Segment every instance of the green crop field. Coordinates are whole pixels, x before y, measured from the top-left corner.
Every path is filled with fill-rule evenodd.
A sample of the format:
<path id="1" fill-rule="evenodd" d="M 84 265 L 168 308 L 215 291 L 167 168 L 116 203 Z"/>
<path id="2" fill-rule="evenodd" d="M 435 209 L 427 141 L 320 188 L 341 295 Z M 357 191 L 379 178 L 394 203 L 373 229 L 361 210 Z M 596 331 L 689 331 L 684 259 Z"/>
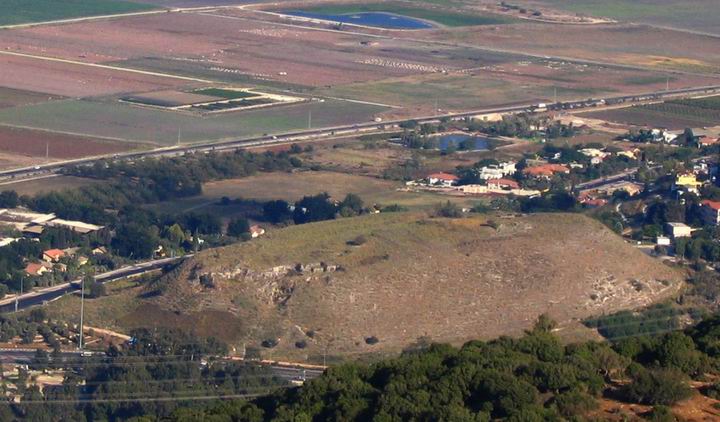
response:
<path id="1" fill-rule="evenodd" d="M 339 101 L 309 102 L 293 105 L 282 105 L 262 109 L 218 114 L 206 117 L 168 111 L 138 107 L 108 99 L 98 100 L 69 100 L 0 110 L 0 123 L 63 132 L 70 132 L 92 136 L 139 142 L 169 145 L 177 143 L 179 135 L 181 143 L 239 138 L 308 128 L 309 115 L 312 114 L 312 127 L 317 128 L 372 121 L 374 114 L 387 110 L 383 107 Z"/>
<path id="2" fill-rule="evenodd" d="M 493 25 L 511 23 L 515 20 L 497 15 L 488 14 L 484 15 L 469 13 L 461 13 L 457 12 L 426 8 L 407 6 L 402 4 L 392 3 L 372 3 L 368 4 L 344 4 L 328 5 L 304 8 L 298 10 L 309 12 L 327 14 L 347 14 L 367 12 L 382 12 L 393 13 L 406 16 L 436 22 L 443 25 L 454 27 L 464 26 Z"/>
<path id="3" fill-rule="evenodd" d="M 1 0 L 0 5 L 0 25 L 8 25 L 66 19 L 145 11 L 154 9 L 154 6 L 122 0 Z"/>
<path id="4" fill-rule="evenodd" d="M 720 8 L 717 0 L 626 0 L 541 0 L 547 5 L 577 13 L 581 13 L 601 17 L 607 17 L 623 21 L 632 21 L 669 26 L 698 31 L 704 31 L 720 35 L 720 27 L 717 23 L 720 18 Z"/>
<path id="5" fill-rule="evenodd" d="M 720 124 L 720 97 L 709 97 L 698 99 L 680 99 L 662 103 L 589 113 L 588 116 L 601 119 L 643 126 L 666 127 L 673 129 L 682 129 L 686 127 L 697 127 L 714 126 Z"/>

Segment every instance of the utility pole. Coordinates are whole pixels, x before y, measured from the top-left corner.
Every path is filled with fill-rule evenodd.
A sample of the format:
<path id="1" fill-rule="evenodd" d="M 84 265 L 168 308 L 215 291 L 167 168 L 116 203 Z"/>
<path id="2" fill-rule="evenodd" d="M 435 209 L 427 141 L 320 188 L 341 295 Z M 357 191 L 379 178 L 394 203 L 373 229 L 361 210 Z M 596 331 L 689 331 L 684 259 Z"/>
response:
<path id="1" fill-rule="evenodd" d="M 311 129 L 312 127 L 312 112 L 313 111 L 309 110 L 308 115 L 308 129 Z"/>
<path id="2" fill-rule="evenodd" d="M 181 135 L 181 128 L 178 128 L 178 133 L 176 143 L 177 147 L 178 146 L 180 145 Z"/>
<path id="3" fill-rule="evenodd" d="M 81 280 L 81 297 L 80 316 L 79 339 L 79 350 L 83 350 L 83 341 L 84 333 L 83 329 L 84 307 L 84 289 L 85 279 L 84 276 Z"/>
<path id="4" fill-rule="evenodd" d="M 49 142 L 46 142 L 46 161 L 50 160 L 49 159 Z"/>
<path id="5" fill-rule="evenodd" d="M 554 104 L 557 104 L 558 103 L 557 88 L 558 87 L 554 87 Z"/>
<path id="6" fill-rule="evenodd" d="M 669 75 L 666 79 L 666 91 L 669 91 Z"/>

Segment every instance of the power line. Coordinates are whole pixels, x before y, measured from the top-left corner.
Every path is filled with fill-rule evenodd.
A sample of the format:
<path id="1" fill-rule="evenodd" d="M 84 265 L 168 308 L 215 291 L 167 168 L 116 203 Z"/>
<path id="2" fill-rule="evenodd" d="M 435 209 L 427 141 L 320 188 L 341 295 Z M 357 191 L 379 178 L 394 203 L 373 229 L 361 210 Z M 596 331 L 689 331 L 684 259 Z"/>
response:
<path id="1" fill-rule="evenodd" d="M 43 405 L 54 404 L 66 404 L 89 403 L 129 402 L 153 402 L 178 401 L 218 400 L 240 398 L 255 398 L 265 395 L 258 393 L 253 394 L 242 394 L 222 395 L 200 396 L 176 397 L 137 398 L 119 399 L 115 398 L 107 399 L 78 399 L 56 400 L 34 400 L 22 401 L 18 404 L 39 404 Z M 5 404 L 12 404 L 8 402 Z"/>

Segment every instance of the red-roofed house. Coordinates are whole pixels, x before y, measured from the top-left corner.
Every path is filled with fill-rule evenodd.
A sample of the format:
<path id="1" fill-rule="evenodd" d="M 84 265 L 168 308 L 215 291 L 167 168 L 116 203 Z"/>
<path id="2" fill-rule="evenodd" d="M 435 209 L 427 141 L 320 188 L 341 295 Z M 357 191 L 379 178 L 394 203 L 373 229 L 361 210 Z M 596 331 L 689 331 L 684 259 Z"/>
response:
<path id="1" fill-rule="evenodd" d="M 720 222 L 720 201 L 704 200 L 701 203 L 701 208 L 702 218 L 705 224 L 712 225 L 718 225 Z"/>
<path id="2" fill-rule="evenodd" d="M 63 250 L 57 249 L 51 249 L 43 252 L 43 256 L 42 259 L 48 262 L 58 262 L 64 255 L 65 257 L 65 253 Z"/>
<path id="3" fill-rule="evenodd" d="M 531 167 L 527 167 L 523 170 L 523 174 L 531 177 L 546 178 L 550 178 L 557 173 L 566 174 L 570 172 L 569 168 L 567 166 L 559 164 L 545 164 L 537 166 Z"/>
<path id="4" fill-rule="evenodd" d="M 25 271 L 29 276 L 40 276 L 50 270 L 47 263 L 30 263 L 26 266 Z"/>
<path id="5" fill-rule="evenodd" d="M 453 186 L 459 179 L 458 177 L 452 174 L 440 172 L 441 173 L 434 173 L 427 176 L 427 180 L 429 184 L 434 185 L 439 185 L 447 187 Z"/>
<path id="6" fill-rule="evenodd" d="M 705 136 L 706 137 L 701 137 L 698 141 L 698 147 L 709 146 L 716 144 L 720 139 L 720 138 L 717 138 Z"/>
<path id="7" fill-rule="evenodd" d="M 500 178 L 502 179 L 493 179 L 488 181 L 488 187 L 492 189 L 515 190 L 520 188 L 519 184 L 515 180 Z"/>

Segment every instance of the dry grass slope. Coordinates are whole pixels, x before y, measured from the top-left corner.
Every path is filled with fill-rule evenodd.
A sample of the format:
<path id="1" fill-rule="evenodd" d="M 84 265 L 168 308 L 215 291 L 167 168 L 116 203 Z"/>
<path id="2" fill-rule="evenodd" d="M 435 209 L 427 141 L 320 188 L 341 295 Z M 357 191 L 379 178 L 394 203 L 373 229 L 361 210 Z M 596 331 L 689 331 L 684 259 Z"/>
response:
<path id="1" fill-rule="evenodd" d="M 236 344 L 256 345 L 269 338 L 279 339 L 279 345 L 265 354 L 298 359 L 316 358 L 327 349 L 329 354 L 342 355 L 397 351 L 425 336 L 435 341 L 458 342 L 473 338 L 515 334 L 529 327 L 540 313 L 547 312 L 562 322 L 595 314 L 645 305 L 675 293 L 681 284 L 681 275 L 633 248 L 600 224 L 581 215 L 548 214 L 517 217 L 492 216 L 495 224 L 488 224 L 487 216 L 453 220 L 428 218 L 423 214 L 399 213 L 375 215 L 292 227 L 270 232 L 265 239 L 204 252 L 155 285 L 156 293 L 145 305 L 125 318 L 126 324 L 192 325 L 197 332 L 216 335 Z M 380 342 L 369 346 L 365 340 L 375 335 Z M 301 340 L 308 344 L 302 351 L 294 345 Z M 366 240 L 350 244 L 360 235 Z M 209 280 L 215 287 L 203 287 Z"/>

